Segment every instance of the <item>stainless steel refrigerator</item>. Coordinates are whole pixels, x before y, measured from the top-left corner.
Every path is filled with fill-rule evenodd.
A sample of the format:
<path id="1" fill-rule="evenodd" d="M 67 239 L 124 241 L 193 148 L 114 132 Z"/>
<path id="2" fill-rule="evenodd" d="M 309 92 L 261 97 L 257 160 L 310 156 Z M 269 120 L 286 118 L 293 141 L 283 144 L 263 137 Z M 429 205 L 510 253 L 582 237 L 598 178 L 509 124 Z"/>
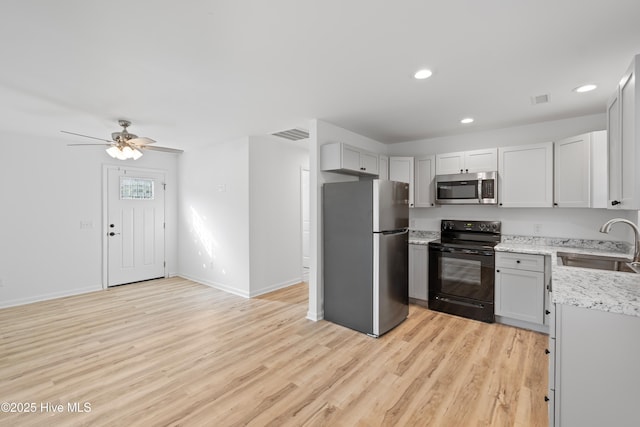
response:
<path id="1" fill-rule="evenodd" d="M 324 319 L 373 336 L 378 337 L 402 322 L 408 316 L 408 184 L 383 180 L 369 180 L 352 182 L 328 183 L 323 186 L 323 255 L 324 289 Z"/>

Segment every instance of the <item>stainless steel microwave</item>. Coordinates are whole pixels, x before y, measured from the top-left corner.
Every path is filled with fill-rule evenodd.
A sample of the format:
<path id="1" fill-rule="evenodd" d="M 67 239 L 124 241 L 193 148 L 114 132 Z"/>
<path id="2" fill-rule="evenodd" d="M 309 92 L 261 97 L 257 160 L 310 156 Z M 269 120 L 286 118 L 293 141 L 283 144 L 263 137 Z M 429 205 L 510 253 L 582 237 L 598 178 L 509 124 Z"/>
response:
<path id="1" fill-rule="evenodd" d="M 486 172 L 459 174 L 437 175 L 435 179 L 435 200 L 436 204 L 497 204 L 497 172 L 493 171 L 491 172 Z"/>

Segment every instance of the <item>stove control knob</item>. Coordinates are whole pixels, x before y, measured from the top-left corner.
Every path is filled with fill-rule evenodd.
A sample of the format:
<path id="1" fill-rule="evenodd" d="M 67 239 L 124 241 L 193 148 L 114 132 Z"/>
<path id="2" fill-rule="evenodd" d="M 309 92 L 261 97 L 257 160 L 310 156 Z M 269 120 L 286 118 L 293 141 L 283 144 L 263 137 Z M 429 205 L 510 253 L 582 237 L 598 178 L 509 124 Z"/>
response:
<path id="1" fill-rule="evenodd" d="M 478 225 L 480 226 L 479 227 L 480 231 L 486 231 L 487 225 L 483 223 L 482 223 Z"/>

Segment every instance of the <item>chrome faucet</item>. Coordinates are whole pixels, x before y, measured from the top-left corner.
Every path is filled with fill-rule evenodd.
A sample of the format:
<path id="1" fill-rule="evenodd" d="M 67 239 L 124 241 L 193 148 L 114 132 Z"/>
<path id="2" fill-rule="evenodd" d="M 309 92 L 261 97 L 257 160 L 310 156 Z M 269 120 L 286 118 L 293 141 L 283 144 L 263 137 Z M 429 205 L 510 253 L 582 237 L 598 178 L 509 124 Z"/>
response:
<path id="1" fill-rule="evenodd" d="M 603 233 L 609 233 L 612 225 L 619 222 L 627 224 L 633 229 L 635 237 L 634 244 L 634 254 L 633 263 L 640 262 L 640 229 L 632 222 L 628 220 L 621 218 L 615 218 L 608 221 L 602 225 L 599 231 Z"/>

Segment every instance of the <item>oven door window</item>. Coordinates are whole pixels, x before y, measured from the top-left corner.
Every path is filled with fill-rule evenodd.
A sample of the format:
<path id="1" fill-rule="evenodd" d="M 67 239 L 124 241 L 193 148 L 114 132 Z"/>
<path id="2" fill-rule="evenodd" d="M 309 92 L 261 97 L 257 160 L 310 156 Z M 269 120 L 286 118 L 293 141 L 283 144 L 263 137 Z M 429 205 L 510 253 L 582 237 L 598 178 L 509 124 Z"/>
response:
<path id="1" fill-rule="evenodd" d="M 445 294 L 483 301 L 489 301 L 493 300 L 494 288 L 492 257 L 479 255 L 461 255 L 448 253 L 437 256 L 437 280 L 439 291 Z"/>
<path id="2" fill-rule="evenodd" d="M 437 198 L 442 200 L 455 199 L 479 199 L 478 190 L 478 180 L 470 180 L 468 181 L 439 182 L 437 186 Z"/>

